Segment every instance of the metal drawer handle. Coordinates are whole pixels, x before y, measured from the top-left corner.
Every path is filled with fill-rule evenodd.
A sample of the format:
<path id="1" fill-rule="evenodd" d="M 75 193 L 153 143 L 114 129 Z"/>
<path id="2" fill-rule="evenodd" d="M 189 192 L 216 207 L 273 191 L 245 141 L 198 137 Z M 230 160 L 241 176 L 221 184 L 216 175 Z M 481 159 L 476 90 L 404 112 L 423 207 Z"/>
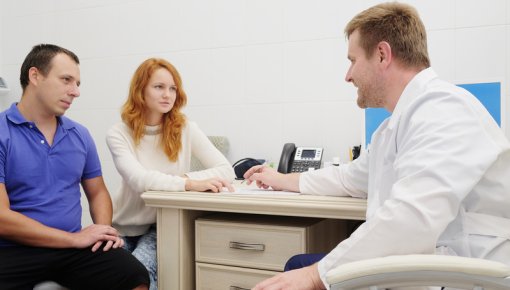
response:
<path id="1" fill-rule="evenodd" d="M 244 243 L 240 242 L 230 241 L 229 246 L 230 248 L 234 249 L 247 250 L 260 251 L 264 251 L 265 249 L 265 245 L 263 244 L 256 244 Z"/>
<path id="2" fill-rule="evenodd" d="M 230 285 L 229 290 L 251 290 L 248 288 L 244 288 L 236 286 L 231 286 Z"/>

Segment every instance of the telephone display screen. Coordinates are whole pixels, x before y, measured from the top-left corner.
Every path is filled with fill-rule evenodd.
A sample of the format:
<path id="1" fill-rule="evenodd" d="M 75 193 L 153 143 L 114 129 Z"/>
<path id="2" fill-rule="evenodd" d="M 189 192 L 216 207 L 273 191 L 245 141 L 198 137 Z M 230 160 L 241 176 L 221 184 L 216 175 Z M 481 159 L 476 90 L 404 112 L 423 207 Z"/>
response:
<path id="1" fill-rule="evenodd" d="M 303 150 L 301 154 L 301 157 L 304 158 L 314 158 L 315 156 L 315 150 Z"/>

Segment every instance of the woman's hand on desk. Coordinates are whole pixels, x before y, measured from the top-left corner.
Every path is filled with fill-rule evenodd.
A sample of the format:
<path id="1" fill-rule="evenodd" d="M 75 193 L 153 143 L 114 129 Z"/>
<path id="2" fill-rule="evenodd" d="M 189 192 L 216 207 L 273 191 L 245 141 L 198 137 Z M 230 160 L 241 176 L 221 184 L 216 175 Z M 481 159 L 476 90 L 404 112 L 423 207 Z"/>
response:
<path id="1" fill-rule="evenodd" d="M 231 192 L 235 191 L 231 184 L 227 181 L 221 178 L 217 177 L 201 180 L 194 180 L 187 178 L 185 184 L 185 191 L 195 191 L 202 192 L 209 191 L 217 193 L 223 191 L 224 188 L 227 188 Z"/>
<path id="2" fill-rule="evenodd" d="M 270 187 L 275 190 L 283 190 L 290 191 L 299 192 L 299 174 L 294 173 L 288 174 L 283 174 L 270 167 L 263 165 L 256 165 L 247 170 L 243 177 L 244 177 L 248 185 L 252 183 L 252 182 L 256 182 L 256 185 L 260 188 L 268 189 Z"/>

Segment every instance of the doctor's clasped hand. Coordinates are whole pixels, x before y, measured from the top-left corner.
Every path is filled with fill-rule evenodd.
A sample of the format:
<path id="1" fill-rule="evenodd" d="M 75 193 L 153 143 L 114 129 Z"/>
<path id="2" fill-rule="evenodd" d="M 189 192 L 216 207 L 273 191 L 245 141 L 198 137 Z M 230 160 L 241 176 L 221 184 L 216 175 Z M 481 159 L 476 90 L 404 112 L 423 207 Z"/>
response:
<path id="1" fill-rule="evenodd" d="M 326 289 L 323 284 L 318 273 L 317 264 L 313 264 L 313 265 L 299 269 L 294 270 L 287 272 L 281 273 L 258 284 L 252 290 L 286 290 L 284 289 L 293 290 L 319 290 Z"/>

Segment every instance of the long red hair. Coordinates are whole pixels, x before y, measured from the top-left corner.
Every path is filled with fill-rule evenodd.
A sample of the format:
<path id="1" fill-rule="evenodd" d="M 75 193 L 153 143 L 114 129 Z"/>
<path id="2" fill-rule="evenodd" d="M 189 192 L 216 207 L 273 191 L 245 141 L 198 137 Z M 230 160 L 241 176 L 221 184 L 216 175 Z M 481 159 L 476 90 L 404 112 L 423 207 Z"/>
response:
<path id="1" fill-rule="evenodd" d="M 182 147 L 181 141 L 182 131 L 186 121 L 185 115 L 180 111 L 187 104 L 187 96 L 182 87 L 182 80 L 176 68 L 166 60 L 157 58 L 151 58 L 146 60 L 138 67 L 133 76 L 130 85 L 128 97 L 122 108 L 121 118 L 131 130 L 135 145 L 139 145 L 141 139 L 145 133 L 146 109 L 144 91 L 153 73 L 159 68 L 163 68 L 169 71 L 173 77 L 177 90 L 176 99 L 172 108 L 169 112 L 163 115 L 163 120 L 161 126 L 161 144 L 165 153 L 170 161 L 176 161 L 179 153 Z"/>

